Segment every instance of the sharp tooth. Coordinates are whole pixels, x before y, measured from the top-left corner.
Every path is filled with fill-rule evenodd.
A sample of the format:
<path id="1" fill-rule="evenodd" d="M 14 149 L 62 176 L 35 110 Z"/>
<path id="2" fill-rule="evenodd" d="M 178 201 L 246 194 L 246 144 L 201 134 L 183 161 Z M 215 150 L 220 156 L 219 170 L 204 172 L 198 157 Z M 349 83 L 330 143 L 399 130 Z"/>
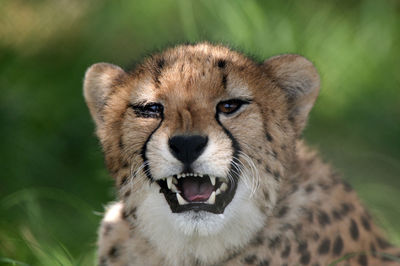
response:
<path id="1" fill-rule="evenodd" d="M 211 204 L 215 204 L 215 199 L 216 193 L 217 192 L 213 191 L 206 203 Z"/>
<path id="2" fill-rule="evenodd" d="M 168 177 L 167 179 L 167 183 L 168 189 L 171 189 L 172 181 L 172 177 Z"/>
<path id="3" fill-rule="evenodd" d="M 186 174 L 182 174 L 181 177 L 186 177 Z"/>
<path id="4" fill-rule="evenodd" d="M 203 176 L 203 174 L 197 174 L 202 178 Z"/>
<path id="5" fill-rule="evenodd" d="M 177 198 L 179 205 L 184 205 L 188 203 L 184 198 L 183 200 L 183 197 L 178 193 L 176 193 Z"/>
<path id="6" fill-rule="evenodd" d="M 228 187 L 226 183 L 222 183 L 220 187 L 221 192 L 225 192 L 226 191 Z"/>
<path id="7" fill-rule="evenodd" d="M 180 179 L 181 177 L 181 175 L 179 173 L 177 176 L 177 179 Z"/>
<path id="8" fill-rule="evenodd" d="M 221 191 L 219 187 L 216 191 L 216 195 L 222 194 L 221 193 Z"/>
<path id="9" fill-rule="evenodd" d="M 170 190 L 171 188 L 171 191 L 177 193 L 175 192 L 179 192 L 179 191 L 175 185 L 173 184 L 172 183 Z"/>
<path id="10" fill-rule="evenodd" d="M 211 176 L 209 177 L 212 184 L 214 186 L 216 182 L 216 177 L 215 176 Z"/>
<path id="11" fill-rule="evenodd" d="M 177 183 L 178 185 L 178 182 L 176 178 L 172 178 L 172 183 L 176 185 Z"/>

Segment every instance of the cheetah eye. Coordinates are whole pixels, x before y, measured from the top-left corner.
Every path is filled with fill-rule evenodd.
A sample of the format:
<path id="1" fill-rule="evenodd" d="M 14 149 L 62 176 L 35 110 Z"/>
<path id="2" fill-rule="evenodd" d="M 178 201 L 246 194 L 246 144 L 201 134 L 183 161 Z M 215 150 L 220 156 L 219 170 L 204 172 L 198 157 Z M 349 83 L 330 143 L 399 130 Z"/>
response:
<path id="1" fill-rule="evenodd" d="M 147 103 L 149 104 L 141 105 L 133 105 L 131 106 L 135 112 L 136 115 L 140 117 L 147 118 L 159 118 L 162 116 L 163 112 L 163 105 L 162 105 L 158 103 Z"/>
<path id="2" fill-rule="evenodd" d="M 237 111 L 245 104 L 249 104 L 250 102 L 251 101 L 247 101 L 238 99 L 233 99 L 231 100 L 223 101 L 217 104 L 217 113 L 232 114 Z"/>

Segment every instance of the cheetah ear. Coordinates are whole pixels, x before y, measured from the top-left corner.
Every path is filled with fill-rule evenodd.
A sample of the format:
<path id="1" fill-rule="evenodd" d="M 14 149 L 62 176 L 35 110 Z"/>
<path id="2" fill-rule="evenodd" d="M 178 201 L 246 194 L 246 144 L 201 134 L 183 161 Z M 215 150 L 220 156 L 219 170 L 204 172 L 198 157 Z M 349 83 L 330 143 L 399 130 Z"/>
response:
<path id="1" fill-rule="evenodd" d="M 113 88 L 113 83 L 116 79 L 126 75 L 126 72 L 119 67 L 115 65 L 106 63 L 97 63 L 88 68 L 85 74 L 84 83 L 84 97 L 93 119 L 98 127 L 103 123 L 103 117 L 102 113 L 106 102 L 107 97 Z"/>
<path id="2" fill-rule="evenodd" d="M 272 57 L 264 62 L 263 66 L 268 75 L 285 92 L 289 109 L 289 119 L 293 124 L 297 135 L 300 135 L 306 124 L 308 115 L 318 95 L 320 84 L 319 74 L 311 62 L 302 56 L 290 54 Z"/>

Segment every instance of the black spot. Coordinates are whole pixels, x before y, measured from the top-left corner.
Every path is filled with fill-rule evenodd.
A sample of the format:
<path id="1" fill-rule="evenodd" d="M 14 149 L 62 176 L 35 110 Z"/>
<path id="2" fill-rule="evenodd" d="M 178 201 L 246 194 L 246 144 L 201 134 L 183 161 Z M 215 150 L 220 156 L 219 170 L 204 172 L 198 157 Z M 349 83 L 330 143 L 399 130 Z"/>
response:
<path id="1" fill-rule="evenodd" d="M 306 251 L 308 247 L 308 243 L 305 241 L 301 241 L 300 243 L 299 241 L 298 250 L 297 248 L 298 253 L 302 253 Z"/>
<path id="2" fill-rule="evenodd" d="M 294 229 L 295 232 L 297 233 L 301 232 L 302 228 L 302 223 L 301 225 L 300 223 L 296 225 Z"/>
<path id="3" fill-rule="evenodd" d="M 320 210 L 318 214 L 318 220 L 320 225 L 323 226 L 330 224 L 330 222 L 331 222 L 329 217 L 327 213 L 321 210 Z"/>
<path id="4" fill-rule="evenodd" d="M 280 177 L 280 173 L 277 171 L 275 171 L 273 172 L 274 178 L 276 181 L 279 181 Z"/>
<path id="5" fill-rule="evenodd" d="M 376 237 L 377 243 L 379 247 L 379 248 L 384 249 L 386 249 L 392 246 L 390 243 L 383 239 L 379 237 L 377 237 L 377 239 Z"/>
<path id="6" fill-rule="evenodd" d="M 289 209 L 289 207 L 287 206 L 283 206 L 278 212 L 277 217 L 280 218 L 284 216 L 287 212 Z"/>
<path id="7" fill-rule="evenodd" d="M 266 135 L 267 140 L 270 142 L 274 141 L 273 140 L 272 136 L 267 132 Z"/>
<path id="8" fill-rule="evenodd" d="M 282 145 L 281 148 L 282 150 L 286 150 L 287 146 L 286 145 Z"/>
<path id="9" fill-rule="evenodd" d="M 309 184 L 305 189 L 305 190 L 307 193 L 311 193 L 314 189 L 314 186 L 311 184 Z"/>
<path id="10" fill-rule="evenodd" d="M 156 63 L 156 68 L 154 70 L 153 79 L 157 86 L 161 85 L 160 84 L 160 80 L 159 80 L 161 73 L 162 70 L 165 64 L 165 59 L 161 58 L 162 59 L 158 59 Z"/>
<path id="11" fill-rule="evenodd" d="M 354 240 L 358 240 L 359 236 L 359 232 L 357 224 L 352 218 L 351 221 L 351 222 L 349 230 L 350 234 L 353 239 Z"/>
<path id="12" fill-rule="evenodd" d="M 362 266 L 367 266 L 368 264 L 367 256 L 364 254 L 363 254 L 359 256 L 358 259 L 358 263 Z"/>
<path id="13" fill-rule="evenodd" d="M 336 256 L 340 255 L 343 249 L 343 241 L 340 235 L 338 235 L 335 239 L 335 240 L 333 244 L 333 254 Z"/>
<path id="14" fill-rule="evenodd" d="M 353 208 L 352 204 L 344 203 L 342 203 L 341 206 L 341 214 L 344 216 L 348 214 Z"/>
<path id="15" fill-rule="evenodd" d="M 131 193 L 131 190 L 127 190 L 124 194 L 124 196 L 123 196 L 125 199 L 129 197 Z"/>
<path id="16" fill-rule="evenodd" d="M 271 174 L 272 172 L 269 166 L 267 165 L 265 168 L 268 173 Z"/>
<path id="17" fill-rule="evenodd" d="M 319 232 L 314 232 L 312 236 L 312 237 L 315 241 L 319 240 L 320 236 L 318 233 Z"/>
<path id="18" fill-rule="evenodd" d="M 334 219 L 339 220 L 341 220 L 342 217 L 339 211 L 335 210 L 332 211 L 332 217 L 333 215 Z"/>
<path id="19" fill-rule="evenodd" d="M 372 256 L 376 257 L 376 248 L 373 242 L 372 244 L 371 242 L 370 249 Z"/>
<path id="20" fill-rule="evenodd" d="M 128 180 L 128 176 L 126 175 L 121 178 L 120 187 L 126 185 Z"/>
<path id="21" fill-rule="evenodd" d="M 265 191 L 263 192 L 265 200 L 268 201 L 269 201 L 270 198 L 269 195 L 267 191 Z"/>
<path id="22" fill-rule="evenodd" d="M 278 236 L 274 238 L 269 240 L 269 247 L 270 249 L 274 249 L 278 246 L 279 246 L 281 242 L 281 238 Z"/>
<path id="23" fill-rule="evenodd" d="M 227 84 L 227 76 L 225 73 L 222 77 L 222 82 L 223 88 L 225 88 L 226 90 Z"/>
<path id="24" fill-rule="evenodd" d="M 119 249 L 117 245 L 113 245 L 115 246 L 112 246 L 108 253 L 109 257 L 112 259 L 114 259 L 118 257 L 119 255 Z"/>
<path id="25" fill-rule="evenodd" d="M 262 235 L 260 234 L 262 233 L 258 234 L 251 242 L 251 245 L 255 246 L 259 246 L 263 244 L 264 243 L 264 239 Z"/>
<path id="26" fill-rule="evenodd" d="M 102 256 L 99 261 L 99 266 L 107 266 L 107 258 L 104 256 Z"/>
<path id="27" fill-rule="evenodd" d="M 124 145 L 122 137 L 122 135 L 119 140 L 119 147 L 122 151 L 124 149 Z"/>
<path id="28" fill-rule="evenodd" d="M 283 258 L 287 258 L 290 254 L 291 248 L 290 244 L 288 244 L 284 247 L 286 248 L 282 251 L 281 256 Z"/>
<path id="29" fill-rule="evenodd" d="M 320 255 L 327 254 L 329 252 L 330 246 L 330 240 L 328 239 L 324 239 L 321 243 L 318 248 L 318 252 Z"/>
<path id="30" fill-rule="evenodd" d="M 219 61 L 218 59 L 217 66 L 220 68 L 225 68 L 226 64 L 226 61 L 222 59 L 220 59 Z"/>
<path id="31" fill-rule="evenodd" d="M 122 218 L 125 220 L 127 220 L 128 217 L 133 217 L 131 218 L 135 219 L 137 218 L 136 213 L 136 207 L 135 207 L 129 211 L 128 212 L 124 210 L 122 213 Z"/>
<path id="32" fill-rule="evenodd" d="M 352 191 L 353 189 L 350 184 L 345 181 L 341 181 L 343 182 L 343 186 L 345 191 L 348 192 Z"/>
<path id="33" fill-rule="evenodd" d="M 331 187 L 331 185 L 327 183 L 318 183 L 318 186 L 322 188 L 321 189 L 325 190 L 329 190 Z"/>
<path id="34" fill-rule="evenodd" d="M 295 122 L 295 118 L 293 114 L 289 115 L 288 118 L 289 122 L 293 124 Z"/>
<path id="35" fill-rule="evenodd" d="M 159 59 L 157 62 L 157 66 L 159 70 L 160 68 L 160 70 L 164 67 L 165 63 L 165 60 L 163 59 Z"/>
<path id="36" fill-rule="evenodd" d="M 364 228 L 366 231 L 370 231 L 371 227 L 370 228 L 370 224 L 368 220 L 365 216 L 362 216 L 361 219 L 361 223 Z"/>
<path id="37" fill-rule="evenodd" d="M 257 259 L 256 255 L 252 254 L 254 255 L 247 255 L 244 259 L 244 263 L 249 264 L 254 264 L 254 263 Z"/>
<path id="38" fill-rule="evenodd" d="M 300 263 L 304 265 L 305 265 L 309 264 L 311 257 L 310 253 L 307 251 L 304 253 L 303 253 L 300 259 Z"/>
<path id="39" fill-rule="evenodd" d="M 305 214 L 309 223 L 313 223 L 313 214 L 312 210 L 308 209 L 304 209 Z"/>
<path id="40" fill-rule="evenodd" d="M 260 261 L 258 265 L 259 266 L 269 266 L 270 265 L 268 260 L 264 259 L 265 260 Z"/>
<path id="41" fill-rule="evenodd" d="M 103 231 L 104 236 L 107 236 L 113 228 L 111 224 L 107 223 L 106 223 L 104 227 L 104 233 Z"/>
<path id="42" fill-rule="evenodd" d="M 122 168 L 126 168 L 125 169 L 129 167 L 129 163 L 128 162 L 124 162 L 122 166 Z"/>

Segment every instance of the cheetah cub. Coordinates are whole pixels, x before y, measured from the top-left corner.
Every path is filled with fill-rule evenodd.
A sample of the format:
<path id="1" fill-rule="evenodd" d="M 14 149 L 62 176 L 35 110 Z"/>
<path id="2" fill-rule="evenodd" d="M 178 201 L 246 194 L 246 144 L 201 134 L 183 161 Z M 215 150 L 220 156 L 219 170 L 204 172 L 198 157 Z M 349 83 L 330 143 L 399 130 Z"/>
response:
<path id="1" fill-rule="evenodd" d="M 109 205 L 101 224 L 98 245 L 98 264 L 103 265 L 325 265 L 339 261 L 337 265 L 393 265 L 400 252 L 386 241 L 359 200 L 355 192 L 347 185 L 302 142 L 300 137 L 319 90 L 319 76 L 312 63 L 299 55 L 280 55 L 258 63 L 226 47 L 202 43 L 195 45 L 182 45 L 151 56 L 133 70 L 128 72 L 115 65 L 104 63 L 95 64 L 87 70 L 84 82 L 84 96 L 96 126 L 97 135 L 103 148 L 107 168 L 115 180 L 119 200 Z"/>

